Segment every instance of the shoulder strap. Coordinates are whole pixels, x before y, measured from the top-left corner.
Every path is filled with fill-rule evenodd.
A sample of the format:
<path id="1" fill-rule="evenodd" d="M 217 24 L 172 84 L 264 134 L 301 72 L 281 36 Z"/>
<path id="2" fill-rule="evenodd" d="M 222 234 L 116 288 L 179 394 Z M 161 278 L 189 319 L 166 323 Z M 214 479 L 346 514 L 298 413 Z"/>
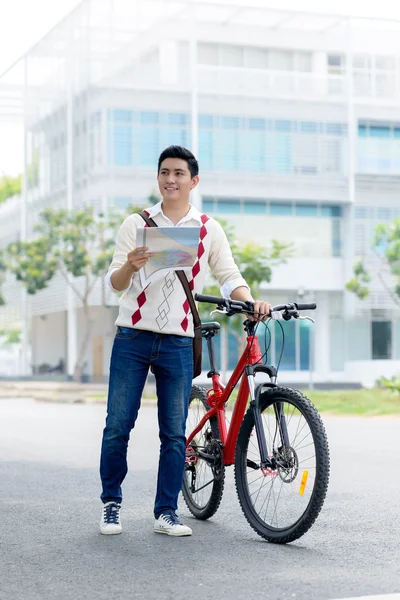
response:
<path id="1" fill-rule="evenodd" d="M 177 270 L 176 273 L 181 283 L 187 297 L 192 314 L 195 328 L 201 326 L 201 322 L 200 318 L 190 287 L 186 274 L 183 270 Z M 143 219 L 149 227 L 157 227 L 157 225 L 153 219 L 149 217 L 145 210 L 138 213 Z"/>

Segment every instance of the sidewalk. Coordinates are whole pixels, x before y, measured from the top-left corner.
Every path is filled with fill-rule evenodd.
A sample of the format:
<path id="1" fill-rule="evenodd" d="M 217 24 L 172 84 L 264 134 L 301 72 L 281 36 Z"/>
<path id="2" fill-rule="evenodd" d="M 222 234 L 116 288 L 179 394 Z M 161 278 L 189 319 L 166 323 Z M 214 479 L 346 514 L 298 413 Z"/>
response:
<path id="1" fill-rule="evenodd" d="M 106 403 L 107 397 L 108 384 L 83 384 L 78 382 L 42 381 L 0 381 L 0 398 L 31 398 L 40 401 L 67 403 Z M 154 386 L 147 385 L 144 390 L 143 401 L 151 402 L 155 400 Z"/>

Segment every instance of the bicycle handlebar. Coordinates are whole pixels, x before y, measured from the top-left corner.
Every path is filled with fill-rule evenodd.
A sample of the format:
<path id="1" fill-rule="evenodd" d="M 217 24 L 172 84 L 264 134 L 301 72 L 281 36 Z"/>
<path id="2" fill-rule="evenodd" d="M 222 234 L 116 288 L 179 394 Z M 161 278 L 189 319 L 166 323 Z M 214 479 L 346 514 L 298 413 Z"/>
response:
<path id="1" fill-rule="evenodd" d="M 253 312 L 254 306 L 254 302 L 243 302 L 226 298 L 205 295 L 199 294 L 195 294 L 195 301 L 215 304 L 221 309 L 225 308 L 229 314 L 247 313 L 249 314 Z M 308 310 L 316 310 L 316 303 L 295 303 L 283 304 L 272 307 L 272 312 L 284 312 L 291 317 L 296 317 L 297 311 Z"/>

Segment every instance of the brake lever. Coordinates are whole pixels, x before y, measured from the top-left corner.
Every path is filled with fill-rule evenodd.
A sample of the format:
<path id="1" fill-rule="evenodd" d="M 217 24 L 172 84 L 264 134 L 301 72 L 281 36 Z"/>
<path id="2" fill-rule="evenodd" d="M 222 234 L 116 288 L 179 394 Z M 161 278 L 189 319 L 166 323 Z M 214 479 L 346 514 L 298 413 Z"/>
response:
<path id="1" fill-rule="evenodd" d="M 219 313 L 225 315 L 227 315 L 228 314 L 226 309 L 223 310 L 219 309 L 214 309 L 214 310 L 210 312 L 210 316 L 214 314 L 215 313 Z"/>
<path id="2" fill-rule="evenodd" d="M 300 317 L 296 317 L 300 320 L 308 320 L 312 322 L 313 323 L 315 323 L 315 320 L 312 318 L 308 316 L 298 316 Z"/>

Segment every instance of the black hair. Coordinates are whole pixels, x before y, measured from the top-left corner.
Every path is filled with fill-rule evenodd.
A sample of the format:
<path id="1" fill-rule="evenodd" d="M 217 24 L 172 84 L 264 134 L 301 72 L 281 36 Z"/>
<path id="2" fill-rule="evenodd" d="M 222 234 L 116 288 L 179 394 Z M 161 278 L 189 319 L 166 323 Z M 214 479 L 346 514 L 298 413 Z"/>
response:
<path id="1" fill-rule="evenodd" d="M 168 158 L 174 158 L 181 159 L 187 162 L 188 168 L 190 172 L 192 178 L 198 175 L 199 171 L 199 167 L 198 162 L 194 156 L 191 151 L 181 146 L 171 145 L 162 151 L 159 157 L 158 162 L 158 173 L 159 173 L 162 162 Z"/>

